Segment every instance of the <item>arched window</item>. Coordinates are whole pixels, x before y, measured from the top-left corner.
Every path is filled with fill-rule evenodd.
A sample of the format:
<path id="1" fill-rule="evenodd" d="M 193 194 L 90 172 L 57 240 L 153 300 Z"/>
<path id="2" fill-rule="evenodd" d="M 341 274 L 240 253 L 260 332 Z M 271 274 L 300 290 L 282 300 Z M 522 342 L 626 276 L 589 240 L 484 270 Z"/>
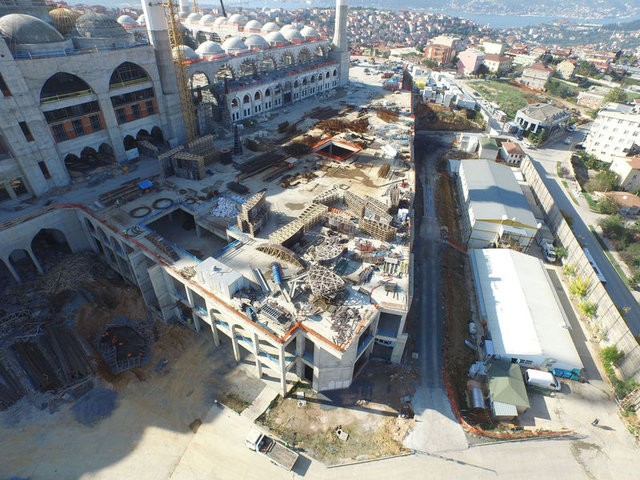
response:
<path id="1" fill-rule="evenodd" d="M 257 91 L 254 96 L 254 100 L 261 100 L 261 95 L 259 91 Z"/>
<path id="2" fill-rule="evenodd" d="M 245 95 L 243 98 L 243 104 L 247 104 L 250 103 L 250 99 L 249 95 Z"/>
<path id="3" fill-rule="evenodd" d="M 271 91 L 270 89 L 266 89 L 265 92 L 265 97 L 270 97 L 271 95 Z"/>
<path id="4" fill-rule="evenodd" d="M 238 108 L 239 106 L 239 100 L 237 98 L 233 98 L 231 102 L 231 107 L 234 108 Z"/>
<path id="5" fill-rule="evenodd" d="M 109 89 L 119 88 L 133 84 L 145 82 L 150 80 L 146 71 L 137 64 L 129 62 L 124 62 L 116 68 L 111 76 L 109 84 Z"/>
<path id="6" fill-rule="evenodd" d="M 94 93 L 92 88 L 82 79 L 75 75 L 64 72 L 59 72 L 50 77 L 44 84 L 40 93 L 40 99 L 41 103 L 45 103 L 57 101 L 73 97 L 86 95 Z"/>

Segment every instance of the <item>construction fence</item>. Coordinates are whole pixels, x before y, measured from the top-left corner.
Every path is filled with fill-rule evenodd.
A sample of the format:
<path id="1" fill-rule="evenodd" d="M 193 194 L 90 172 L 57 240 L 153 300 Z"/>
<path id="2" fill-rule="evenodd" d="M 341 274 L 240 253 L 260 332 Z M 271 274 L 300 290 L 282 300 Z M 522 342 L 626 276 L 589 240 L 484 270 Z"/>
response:
<path id="1" fill-rule="evenodd" d="M 531 187 L 539 204 L 545 215 L 545 220 L 552 233 L 567 250 L 566 264 L 573 265 L 576 275 L 589 281 L 590 287 L 584 301 L 597 305 L 596 315 L 591 321 L 591 326 L 598 340 L 607 345 L 615 345 L 619 351 L 624 352 L 624 356 L 620 362 L 618 367 L 625 380 L 633 379 L 640 383 L 640 345 L 629 329 L 621 313 L 611 299 L 592 267 L 582 248 L 545 185 L 540 175 L 528 157 L 522 163 L 520 168 L 527 182 Z"/>

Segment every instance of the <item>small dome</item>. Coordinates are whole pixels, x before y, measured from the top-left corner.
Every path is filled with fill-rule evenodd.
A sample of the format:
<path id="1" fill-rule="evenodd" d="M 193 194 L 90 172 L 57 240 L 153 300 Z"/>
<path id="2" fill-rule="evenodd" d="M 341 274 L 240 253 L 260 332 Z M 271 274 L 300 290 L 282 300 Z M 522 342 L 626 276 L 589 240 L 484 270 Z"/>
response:
<path id="1" fill-rule="evenodd" d="M 316 38 L 320 36 L 316 30 L 312 27 L 308 26 L 304 26 L 300 31 L 300 34 L 305 38 Z"/>
<path id="2" fill-rule="evenodd" d="M 145 14 L 141 14 L 138 18 L 137 21 L 138 25 L 142 26 L 146 25 L 146 18 Z"/>
<path id="3" fill-rule="evenodd" d="M 210 24 L 214 22 L 215 18 L 214 16 L 210 14 L 206 14 L 200 19 L 200 23 L 201 25 Z"/>
<path id="4" fill-rule="evenodd" d="M 296 29 L 296 27 L 292 24 L 287 24 L 280 28 L 281 33 L 282 32 L 292 29 Z"/>
<path id="5" fill-rule="evenodd" d="M 231 52 L 247 50 L 249 49 L 240 37 L 230 37 L 223 42 L 222 47 L 225 52 Z"/>
<path id="6" fill-rule="evenodd" d="M 247 22 L 244 27 L 245 29 L 256 30 L 260 30 L 262 27 L 262 25 L 256 20 L 251 20 Z"/>
<path id="7" fill-rule="evenodd" d="M 265 24 L 264 24 L 262 28 L 262 32 L 267 33 L 278 31 L 280 30 L 280 26 L 277 23 L 273 22 L 269 22 Z"/>
<path id="8" fill-rule="evenodd" d="M 215 18 L 214 22 L 214 25 L 221 25 L 227 22 L 227 18 L 222 16 Z"/>
<path id="9" fill-rule="evenodd" d="M 21 44 L 40 44 L 62 42 L 64 41 L 63 36 L 52 26 L 40 19 L 26 14 L 9 14 L 0 18 L 0 34 L 8 38 L 12 43 Z"/>
<path id="10" fill-rule="evenodd" d="M 76 20 L 81 14 L 80 12 L 67 8 L 57 8 L 49 11 L 49 16 L 51 17 L 53 25 L 62 35 L 68 35 L 72 30 Z"/>
<path id="11" fill-rule="evenodd" d="M 117 18 L 117 22 L 121 25 L 126 26 L 135 26 L 138 24 L 137 23 L 131 16 L 127 15 L 121 15 L 121 16 Z"/>
<path id="12" fill-rule="evenodd" d="M 241 25 L 245 25 L 248 21 L 248 19 L 244 16 L 240 14 L 234 14 L 229 17 L 228 22 L 228 23 Z"/>
<path id="13" fill-rule="evenodd" d="M 219 55 L 225 53 L 221 46 L 217 43 L 212 41 L 206 41 L 200 44 L 196 50 L 196 54 L 197 53 L 202 56 L 215 55 Z"/>
<path id="14" fill-rule="evenodd" d="M 281 32 L 270 32 L 264 37 L 270 45 L 282 44 L 288 42 Z"/>
<path id="15" fill-rule="evenodd" d="M 256 34 L 250 34 L 245 40 L 245 44 L 250 48 L 256 48 L 260 49 L 269 47 L 269 44 L 265 38 L 260 35 Z"/>
<path id="16" fill-rule="evenodd" d="M 80 16 L 76 21 L 76 29 L 81 37 L 88 38 L 115 38 L 128 37 L 130 34 L 114 19 L 105 14 L 93 13 L 89 13 Z"/>
<path id="17" fill-rule="evenodd" d="M 304 39 L 300 32 L 296 29 L 289 29 L 284 31 L 283 30 L 282 34 L 286 39 L 292 42 L 295 41 L 300 40 L 304 40 Z"/>
<path id="18" fill-rule="evenodd" d="M 197 23 L 201 20 L 202 16 L 199 14 L 194 12 L 192 13 L 191 13 L 187 16 L 186 21 L 190 23 Z"/>
<path id="19" fill-rule="evenodd" d="M 174 48 L 172 54 L 173 52 L 173 57 L 176 58 L 177 54 L 176 49 L 180 49 L 181 52 L 184 59 L 188 60 L 192 60 L 199 59 L 200 57 L 191 47 L 184 45 L 178 45 L 180 46 Z"/>

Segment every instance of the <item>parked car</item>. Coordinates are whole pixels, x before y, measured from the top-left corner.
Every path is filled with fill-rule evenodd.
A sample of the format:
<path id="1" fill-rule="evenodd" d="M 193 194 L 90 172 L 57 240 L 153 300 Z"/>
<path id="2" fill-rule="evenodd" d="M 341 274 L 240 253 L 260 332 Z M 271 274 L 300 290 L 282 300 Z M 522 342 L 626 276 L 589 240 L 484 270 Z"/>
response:
<path id="1" fill-rule="evenodd" d="M 543 371 L 532 369 L 527 369 L 524 374 L 525 382 L 527 385 L 547 390 L 557 391 L 561 391 L 561 385 L 557 378 L 554 377 L 551 373 Z"/>
<path id="2" fill-rule="evenodd" d="M 570 145 L 572 143 L 572 139 L 571 137 L 567 137 L 564 141 L 565 146 L 566 145 Z"/>

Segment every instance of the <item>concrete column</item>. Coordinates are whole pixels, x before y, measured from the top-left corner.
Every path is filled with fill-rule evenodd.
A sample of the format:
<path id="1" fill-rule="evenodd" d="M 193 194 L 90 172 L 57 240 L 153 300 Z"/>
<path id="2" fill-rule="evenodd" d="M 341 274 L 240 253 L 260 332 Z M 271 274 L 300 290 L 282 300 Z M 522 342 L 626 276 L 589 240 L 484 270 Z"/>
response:
<path id="1" fill-rule="evenodd" d="M 116 161 L 126 161 L 126 155 L 123 142 L 124 135 L 120 131 L 119 127 L 109 92 L 106 93 L 98 94 L 98 100 L 105 124 L 105 129 L 109 137 L 110 142 L 113 150 Z"/>
<path id="2" fill-rule="evenodd" d="M 200 318 L 199 315 L 198 315 L 193 312 L 192 313 L 192 319 L 194 323 L 195 331 L 199 333 L 201 330 L 200 322 Z"/>
<path id="3" fill-rule="evenodd" d="M 281 383 L 282 393 L 283 397 L 285 397 L 287 393 L 286 377 L 285 358 L 285 354 L 284 345 L 279 345 L 279 363 L 281 375 L 281 380 L 280 378 Z"/>
<path id="4" fill-rule="evenodd" d="M 254 352 L 256 363 L 256 371 L 258 378 L 262 378 L 262 367 L 261 362 L 259 356 L 259 338 L 258 336 L 255 332 L 253 335 L 253 342 Z"/>
<path id="5" fill-rule="evenodd" d="M 37 269 L 40 274 L 44 274 L 44 271 L 36 256 L 35 256 L 31 250 L 32 249 L 27 249 L 28 253 Z"/>
<path id="6" fill-rule="evenodd" d="M 19 275 L 12 265 L 8 259 L 5 263 L 5 264 L 7 268 L 10 272 L 14 278 L 18 283 L 21 283 L 21 279 Z"/>
<path id="7" fill-rule="evenodd" d="M 296 354 L 298 357 L 302 357 L 304 353 L 305 343 L 305 337 L 302 335 L 298 335 L 296 338 Z M 302 360 L 298 360 L 296 364 L 296 373 L 298 377 L 302 379 L 304 374 L 304 364 Z"/>
<path id="8" fill-rule="evenodd" d="M 219 334 L 215 325 L 215 317 L 211 316 L 211 326 L 212 334 L 215 346 L 218 347 L 220 346 L 220 341 Z"/>
<path id="9" fill-rule="evenodd" d="M 194 308 L 195 303 L 194 302 L 193 295 L 191 291 L 187 286 L 183 284 L 185 288 L 186 293 L 188 302 L 190 307 L 193 308 Z"/>
<path id="10" fill-rule="evenodd" d="M 3 182 L 3 185 L 5 189 L 11 198 L 12 199 L 17 199 L 17 196 L 15 192 L 11 186 L 9 182 Z"/>
<path id="11" fill-rule="evenodd" d="M 234 356 L 234 359 L 238 362 L 241 360 L 239 348 L 238 341 L 236 337 L 235 327 L 234 325 L 230 325 L 231 337 Z"/>

